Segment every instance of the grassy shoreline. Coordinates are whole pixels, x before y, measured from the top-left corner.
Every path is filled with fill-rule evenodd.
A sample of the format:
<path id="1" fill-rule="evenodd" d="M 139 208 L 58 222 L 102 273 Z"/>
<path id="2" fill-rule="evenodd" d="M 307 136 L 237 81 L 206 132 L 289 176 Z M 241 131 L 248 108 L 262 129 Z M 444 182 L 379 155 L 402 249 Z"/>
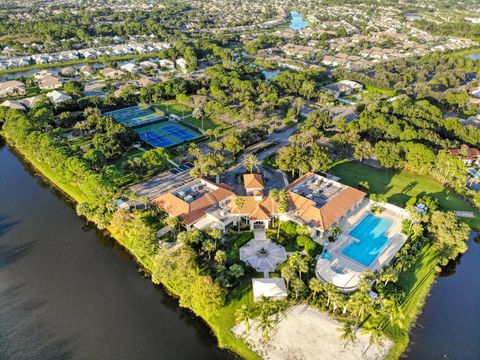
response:
<path id="1" fill-rule="evenodd" d="M 246 359 L 256 360 L 260 357 L 251 350 L 244 342 L 233 335 L 230 330 L 235 324 L 234 310 L 240 305 L 249 301 L 249 292 L 245 292 L 239 299 L 232 300 L 216 314 L 199 314 L 194 312 L 190 309 L 197 317 L 208 325 L 217 339 L 219 347 L 226 349 Z M 48 165 L 37 160 L 27 158 L 20 149 L 16 147 L 6 139 L 9 147 L 14 150 L 15 154 L 21 156 L 21 161 L 25 164 L 31 166 L 39 177 L 48 184 L 52 185 L 64 195 L 68 196 L 68 200 L 78 203 L 86 201 L 83 193 L 76 187 L 65 183 L 59 180 L 55 173 Z M 148 275 L 152 274 L 153 265 L 150 259 L 142 258 L 131 252 L 127 245 L 121 238 L 115 237 L 114 238 L 108 230 L 108 235 L 114 239 L 119 244 L 129 253 Z M 174 287 L 162 283 L 161 286 L 173 297 L 178 298 Z"/>
<path id="2" fill-rule="evenodd" d="M 391 327 L 386 329 L 385 334 L 394 341 L 394 345 L 387 359 L 398 359 L 409 344 L 409 331 L 414 324 L 424 304 L 437 275 L 435 271 L 436 256 L 431 246 L 427 246 L 422 251 L 415 265 L 401 276 L 400 282 L 402 287 L 408 292 L 407 300 L 401 305 L 406 316 L 403 328 Z M 243 304 L 251 302 L 249 287 L 245 287 L 242 292 L 229 301 L 230 302 L 215 314 L 195 314 L 210 327 L 217 339 L 219 347 L 227 349 L 246 359 L 259 359 L 258 355 L 251 350 L 242 340 L 235 337 L 229 330 L 235 325 L 234 310 Z M 43 180 L 57 188 L 76 203 L 85 201 L 84 195 L 77 187 L 61 182 L 53 171 L 46 164 L 39 161 L 26 158 L 20 150 L 9 143 L 9 146 L 15 150 L 16 154 L 21 155 L 22 161 L 32 166 Z M 136 261 L 146 273 L 151 274 L 153 263 L 148 259 L 139 257 L 130 251 L 125 242 L 120 238 L 114 238 Z M 175 288 L 167 284 L 161 284 L 170 295 L 176 297 Z"/>

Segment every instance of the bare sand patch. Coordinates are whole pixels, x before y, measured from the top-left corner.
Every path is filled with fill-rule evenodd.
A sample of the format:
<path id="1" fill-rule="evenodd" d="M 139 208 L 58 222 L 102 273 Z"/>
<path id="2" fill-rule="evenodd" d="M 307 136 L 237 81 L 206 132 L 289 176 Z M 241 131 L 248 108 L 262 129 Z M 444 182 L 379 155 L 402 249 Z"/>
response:
<path id="1" fill-rule="evenodd" d="M 336 329 L 342 328 L 342 324 L 323 313 L 307 305 L 301 304 L 290 309 L 270 333 L 269 341 L 263 341 L 261 332 L 256 329 L 256 325 L 252 324 L 250 332 L 246 332 L 243 321 L 231 330 L 238 336 L 243 338 L 264 360 L 304 360 L 317 359 L 328 360 L 332 359 L 353 360 L 361 359 L 372 360 L 379 360 L 385 358 L 393 342 L 387 339 L 382 339 L 378 352 L 375 345 L 369 346 L 369 336 L 358 331 L 356 343 L 345 346 L 340 338 L 341 332 Z"/>

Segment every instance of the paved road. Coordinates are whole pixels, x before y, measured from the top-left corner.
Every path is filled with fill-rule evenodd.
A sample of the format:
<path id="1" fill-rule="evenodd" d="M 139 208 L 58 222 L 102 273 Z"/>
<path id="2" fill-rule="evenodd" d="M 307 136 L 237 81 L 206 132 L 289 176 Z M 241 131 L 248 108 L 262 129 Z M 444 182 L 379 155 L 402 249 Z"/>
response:
<path id="1" fill-rule="evenodd" d="M 256 154 L 258 158 L 261 162 L 281 148 L 289 145 L 289 138 L 293 133 L 297 131 L 298 127 L 296 125 L 281 132 L 269 134 L 264 141 L 258 143 L 244 151 L 237 161 L 237 164 L 228 169 L 225 174 L 221 177 L 221 181 L 233 187 L 235 191 L 241 194 L 244 190 L 243 186 L 238 181 L 239 176 L 247 172 L 241 163 L 246 155 L 257 151 L 262 148 L 271 144 L 276 143 L 276 145 Z M 286 185 L 283 174 L 281 172 L 270 169 L 261 165 L 260 170 L 264 177 L 265 183 L 265 187 L 267 191 L 273 188 L 282 188 Z"/>

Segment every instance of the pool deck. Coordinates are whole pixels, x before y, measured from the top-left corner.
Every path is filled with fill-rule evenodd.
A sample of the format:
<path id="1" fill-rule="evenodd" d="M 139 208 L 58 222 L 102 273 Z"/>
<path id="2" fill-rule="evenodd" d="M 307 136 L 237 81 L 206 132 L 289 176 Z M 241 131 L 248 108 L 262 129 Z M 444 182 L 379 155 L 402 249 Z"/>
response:
<path id="1" fill-rule="evenodd" d="M 385 235 L 389 238 L 389 242 L 378 256 L 369 267 L 363 265 L 353 260 L 342 254 L 342 250 L 352 242 L 357 240 L 348 235 L 351 230 L 368 214 L 371 213 L 372 203 L 367 199 L 362 202 L 358 208 L 338 224 L 343 230 L 343 232 L 334 243 L 329 243 L 327 250 L 332 256 L 329 260 L 321 258 L 317 261 L 316 274 L 321 280 L 332 283 L 342 291 L 347 292 L 356 291 L 361 273 L 368 269 L 375 271 L 380 270 L 383 266 L 387 265 L 407 240 L 407 236 L 401 233 L 402 226 L 402 222 L 405 217 L 405 212 L 400 208 L 389 206 L 380 213 L 374 215 L 383 218 L 387 218 L 393 221 L 391 227 L 386 231 Z"/>

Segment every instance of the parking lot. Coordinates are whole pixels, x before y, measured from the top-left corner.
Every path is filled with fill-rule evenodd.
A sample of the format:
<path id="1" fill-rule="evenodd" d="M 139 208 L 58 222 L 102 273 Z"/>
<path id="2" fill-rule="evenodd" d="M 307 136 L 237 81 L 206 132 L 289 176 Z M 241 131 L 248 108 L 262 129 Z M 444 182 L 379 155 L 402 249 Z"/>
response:
<path id="1" fill-rule="evenodd" d="M 142 197 L 146 196 L 151 201 L 163 194 L 172 190 L 177 187 L 189 182 L 194 178 L 189 173 L 192 166 L 191 164 L 185 164 L 160 174 L 144 182 L 131 186 L 130 190 L 137 194 L 137 196 Z"/>

